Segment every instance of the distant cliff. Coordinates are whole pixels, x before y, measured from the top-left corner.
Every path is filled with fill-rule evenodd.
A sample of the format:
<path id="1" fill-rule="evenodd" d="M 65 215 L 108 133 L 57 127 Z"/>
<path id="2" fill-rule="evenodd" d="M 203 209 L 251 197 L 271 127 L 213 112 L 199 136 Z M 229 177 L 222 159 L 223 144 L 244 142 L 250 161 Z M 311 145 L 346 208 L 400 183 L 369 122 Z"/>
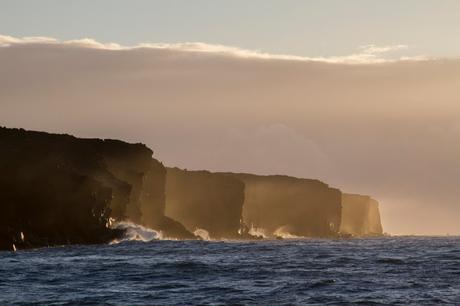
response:
<path id="1" fill-rule="evenodd" d="M 340 231 L 344 233 L 356 236 L 375 236 L 382 235 L 383 231 L 380 218 L 379 205 L 377 201 L 368 196 L 352 194 L 342 194 L 342 218 Z"/>
<path id="2" fill-rule="evenodd" d="M 144 177 L 142 191 L 140 196 L 141 200 L 142 224 L 154 229 L 162 231 L 163 236 L 171 238 L 182 239 L 196 239 L 195 235 L 186 229 L 185 226 L 178 221 L 165 215 L 166 205 L 166 169 L 161 163 L 156 160 L 152 160 L 150 169 Z"/>
<path id="3" fill-rule="evenodd" d="M 231 174 L 245 183 L 245 199 L 243 209 L 243 220 L 249 226 L 258 231 L 264 230 L 266 235 L 270 237 L 289 235 L 311 237 L 332 237 L 338 234 L 341 218 L 341 192 L 337 189 L 331 188 L 326 184 L 316 180 L 302 179 L 286 176 L 276 175 L 264 176 L 249 174 Z"/>
<path id="4" fill-rule="evenodd" d="M 223 174 L 206 171 L 189 171 L 176 168 L 167 168 L 166 197 L 166 207 L 165 214 L 170 217 L 181 222 L 188 230 L 193 231 L 197 229 L 205 229 L 209 234 L 210 238 L 218 239 L 223 238 L 237 238 L 241 237 L 238 232 L 241 225 L 242 210 L 244 199 L 244 184 L 239 179 Z"/>
<path id="5" fill-rule="evenodd" d="M 140 223 L 144 222 L 158 225 L 157 230 L 183 237 L 193 237 L 182 225 L 164 216 L 164 193 L 165 171 L 161 163 L 152 158 L 152 151 L 143 144 L 129 144 L 116 140 L 82 139 L 67 135 L 60 135 L 14 129 L 0 128 L 0 217 L 0 249 L 11 249 L 13 244 L 18 248 L 75 243 L 99 243 L 108 241 L 120 235 L 120 231 L 107 228 L 110 216 L 120 221 L 128 219 Z"/>

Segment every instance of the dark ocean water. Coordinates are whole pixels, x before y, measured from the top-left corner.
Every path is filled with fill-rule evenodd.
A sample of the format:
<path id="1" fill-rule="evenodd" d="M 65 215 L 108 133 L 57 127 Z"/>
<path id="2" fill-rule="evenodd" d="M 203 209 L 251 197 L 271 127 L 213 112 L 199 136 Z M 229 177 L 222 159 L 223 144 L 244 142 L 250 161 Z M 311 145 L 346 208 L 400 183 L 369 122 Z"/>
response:
<path id="1" fill-rule="evenodd" d="M 397 304 L 434 305 L 445 304 L 460 305 L 460 237 L 388 237 L 384 238 L 337 240 L 297 240 L 242 242 L 175 241 L 155 240 L 150 242 L 128 241 L 115 245 L 58 247 L 14 252 L 0 252 L 0 304 L 87 304 L 163 305 L 168 304 L 188 305 L 193 304 L 260 304 L 264 305 L 297 304 Z"/>

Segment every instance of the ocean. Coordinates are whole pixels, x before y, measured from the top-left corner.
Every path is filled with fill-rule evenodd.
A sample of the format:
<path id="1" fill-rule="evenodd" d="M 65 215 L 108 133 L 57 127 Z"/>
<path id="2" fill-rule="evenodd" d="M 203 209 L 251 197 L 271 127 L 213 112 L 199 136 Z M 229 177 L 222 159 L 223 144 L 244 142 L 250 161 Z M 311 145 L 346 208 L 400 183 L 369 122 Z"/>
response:
<path id="1" fill-rule="evenodd" d="M 347 304 L 460 305 L 460 237 L 418 237 L 407 236 L 358 239 L 296 239 L 253 241 L 181 241 L 153 239 L 128 240 L 109 245 L 73 246 L 54 247 L 12 252 L 0 252 L 0 304 L 82 305 L 172 305 L 221 304 L 244 305 Z"/>

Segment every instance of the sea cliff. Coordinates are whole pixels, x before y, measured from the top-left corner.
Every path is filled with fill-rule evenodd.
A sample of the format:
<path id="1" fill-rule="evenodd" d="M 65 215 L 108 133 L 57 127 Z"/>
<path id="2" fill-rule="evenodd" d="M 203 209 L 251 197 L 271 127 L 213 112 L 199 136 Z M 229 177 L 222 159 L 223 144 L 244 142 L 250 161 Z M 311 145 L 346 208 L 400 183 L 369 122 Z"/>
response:
<path id="1" fill-rule="evenodd" d="M 250 174 L 231 174 L 245 183 L 245 199 L 243 209 L 243 220 L 251 229 L 254 234 L 262 234 L 268 237 L 291 237 L 295 236 L 308 237 L 333 237 L 337 235 L 340 227 L 341 215 L 341 194 L 340 190 L 333 188 L 318 180 L 304 179 L 279 175 L 272 175 L 266 176 Z"/>
<path id="2" fill-rule="evenodd" d="M 110 228 L 111 218 L 118 220 L 128 220 L 138 223 L 151 223 L 157 225 L 156 229 L 166 234 L 188 238 L 195 237 L 180 224 L 164 216 L 164 194 L 165 170 L 162 164 L 152 158 L 152 151 L 143 144 L 130 144 L 117 140 L 83 139 L 67 135 L 52 134 L 14 129 L 0 128 L 0 249 L 24 248 L 53 245 L 108 242 L 123 233 L 119 230 Z"/>
<path id="3" fill-rule="evenodd" d="M 367 196 L 346 194 L 318 180 L 276 175 L 267 176 L 241 173 L 215 173 L 207 171 L 190 171 L 177 168 L 165 168 L 163 164 L 153 157 L 153 150 L 142 144 L 132 144 L 117 140 L 84 139 L 62 134 L 53 134 L 0 127 L 0 249 L 26 248 L 55 245 L 105 243 L 121 237 L 124 231 L 111 225 L 113 221 L 128 221 L 146 226 L 159 232 L 163 238 L 195 239 L 199 236 L 212 239 L 241 239 L 295 237 L 375 236 L 383 233 L 377 201 Z"/>
<path id="4" fill-rule="evenodd" d="M 340 231 L 345 234 L 349 234 L 355 236 L 378 236 L 383 235 L 383 229 L 382 227 L 379 209 L 379 203 L 375 200 L 368 196 L 362 195 L 344 193 L 342 196 L 342 218 Z"/>
<path id="5" fill-rule="evenodd" d="M 200 229 L 207 231 L 211 239 L 232 238 L 242 238 L 241 227 L 242 212 L 244 200 L 244 183 L 240 180 L 234 177 L 224 174 L 205 171 L 189 171 L 176 168 L 167 168 L 166 197 L 166 209 L 165 214 L 185 225 L 188 230 L 195 231 Z"/>

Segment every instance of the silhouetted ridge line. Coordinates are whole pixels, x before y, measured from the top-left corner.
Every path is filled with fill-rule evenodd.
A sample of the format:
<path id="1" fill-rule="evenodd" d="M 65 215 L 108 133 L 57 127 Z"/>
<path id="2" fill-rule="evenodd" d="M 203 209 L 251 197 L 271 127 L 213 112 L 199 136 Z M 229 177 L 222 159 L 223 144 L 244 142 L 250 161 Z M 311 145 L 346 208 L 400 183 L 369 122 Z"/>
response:
<path id="1" fill-rule="evenodd" d="M 165 168 L 161 162 L 152 157 L 153 151 L 143 144 L 132 144 L 117 140 L 105 139 L 84 139 L 64 134 L 55 134 L 0 127 L 0 249 L 26 248 L 55 245 L 105 243 L 121 237 L 124 231 L 111 226 L 112 221 L 128 221 L 145 226 L 158 232 L 165 238 L 188 239 L 246 239 L 363 236 L 377 236 L 382 234 L 378 202 L 368 196 L 346 194 L 318 180 L 279 175 L 260 175 L 241 173 L 215 173 L 207 171 L 189 171 L 176 168 Z"/>
<path id="2" fill-rule="evenodd" d="M 116 220 L 130 220 L 134 222 L 153 226 L 167 236 L 191 239 L 195 237 L 179 223 L 164 216 L 165 182 L 165 168 L 161 163 L 152 157 L 153 152 L 143 144 L 130 144 L 117 140 L 83 139 L 67 135 L 52 134 L 14 129 L 0 128 L 0 211 L 0 249 L 22 248 L 68 244 L 105 243 L 117 237 L 122 233 L 108 226 L 112 217 Z"/>

